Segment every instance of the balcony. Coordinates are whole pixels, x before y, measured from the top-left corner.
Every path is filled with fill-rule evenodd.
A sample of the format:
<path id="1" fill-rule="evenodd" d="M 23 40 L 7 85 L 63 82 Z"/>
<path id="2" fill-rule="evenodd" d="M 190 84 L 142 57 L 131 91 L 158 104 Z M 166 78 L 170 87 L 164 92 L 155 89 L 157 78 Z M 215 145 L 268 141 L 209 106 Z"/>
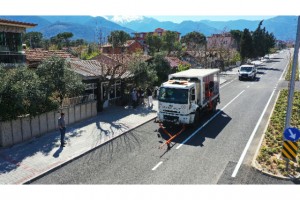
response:
<path id="1" fill-rule="evenodd" d="M 4 64 L 6 66 L 15 66 L 17 64 L 25 64 L 26 59 L 26 55 L 22 53 L 11 52 L 5 51 L 7 52 L 1 51 L 0 52 L 0 64 Z"/>

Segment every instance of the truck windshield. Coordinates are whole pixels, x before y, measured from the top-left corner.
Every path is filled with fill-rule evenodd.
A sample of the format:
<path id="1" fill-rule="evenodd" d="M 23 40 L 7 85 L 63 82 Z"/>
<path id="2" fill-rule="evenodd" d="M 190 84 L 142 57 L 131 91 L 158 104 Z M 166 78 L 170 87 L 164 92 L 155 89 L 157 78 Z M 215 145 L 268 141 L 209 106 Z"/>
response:
<path id="1" fill-rule="evenodd" d="M 251 72 L 252 71 L 252 67 L 241 67 L 240 71 L 245 72 Z"/>
<path id="2" fill-rule="evenodd" d="M 188 102 L 188 91 L 189 90 L 185 89 L 169 88 L 161 87 L 159 91 L 159 93 L 158 100 L 162 102 L 174 103 L 181 104 L 187 104 Z"/>

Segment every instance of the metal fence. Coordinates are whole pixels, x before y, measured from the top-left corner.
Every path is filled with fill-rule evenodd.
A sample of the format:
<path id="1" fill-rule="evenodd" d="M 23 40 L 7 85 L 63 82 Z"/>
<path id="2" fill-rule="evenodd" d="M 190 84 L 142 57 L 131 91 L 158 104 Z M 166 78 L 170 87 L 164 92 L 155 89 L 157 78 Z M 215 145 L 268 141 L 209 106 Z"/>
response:
<path id="1" fill-rule="evenodd" d="M 65 98 L 62 103 L 62 106 L 63 108 L 73 106 L 79 104 L 86 103 L 92 101 L 94 101 L 96 99 L 96 95 L 92 94 L 88 95 L 80 96 L 77 97 L 71 98 Z"/>

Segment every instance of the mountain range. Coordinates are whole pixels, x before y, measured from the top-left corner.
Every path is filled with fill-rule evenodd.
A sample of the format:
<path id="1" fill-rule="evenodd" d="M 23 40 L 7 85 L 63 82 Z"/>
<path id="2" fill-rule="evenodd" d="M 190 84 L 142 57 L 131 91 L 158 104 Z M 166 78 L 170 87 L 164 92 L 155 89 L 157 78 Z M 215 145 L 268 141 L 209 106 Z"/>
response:
<path id="1" fill-rule="evenodd" d="M 132 18 L 124 19 L 113 16 L 94 17 L 90 16 L 0 16 L 0 18 L 18 21 L 38 24 L 36 27 L 28 29 L 27 31 L 38 31 L 42 33 L 45 38 L 49 38 L 63 32 L 72 32 L 74 35 L 72 39 L 84 39 L 90 42 L 97 42 L 100 31 L 104 39 L 109 35 L 111 31 L 118 30 L 122 30 L 132 35 L 135 32 L 150 32 L 157 28 L 162 28 L 168 30 L 181 32 L 181 37 L 190 32 L 195 31 L 202 32 L 205 36 L 209 36 L 215 33 L 219 33 L 232 30 L 243 30 L 246 28 L 253 32 L 256 29 L 260 21 L 244 20 L 218 21 L 203 20 L 199 21 L 184 21 L 180 23 L 176 23 L 169 21 L 164 21 L 162 22 L 150 17 L 145 17 L 141 16 L 136 18 Z M 278 16 L 276 17 L 270 18 L 263 21 L 263 27 L 265 27 L 268 32 L 272 32 L 277 39 L 286 41 L 289 40 L 295 40 L 297 24 L 297 16 Z"/>

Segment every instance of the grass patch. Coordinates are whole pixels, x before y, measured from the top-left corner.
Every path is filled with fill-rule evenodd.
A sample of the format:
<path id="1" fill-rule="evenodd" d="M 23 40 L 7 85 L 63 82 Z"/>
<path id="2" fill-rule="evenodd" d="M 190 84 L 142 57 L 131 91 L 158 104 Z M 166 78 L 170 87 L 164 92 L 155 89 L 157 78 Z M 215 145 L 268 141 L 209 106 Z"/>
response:
<path id="1" fill-rule="evenodd" d="M 282 159 L 281 155 L 283 140 L 283 134 L 285 122 L 287 106 L 288 96 L 288 91 L 289 90 L 285 89 L 281 91 L 277 101 L 269 123 L 258 155 L 256 159 L 257 161 L 265 171 L 275 175 L 281 175 L 286 176 L 288 175 L 285 171 L 285 160 Z M 300 92 L 296 91 L 294 94 L 294 99 L 292 111 L 291 126 L 294 127 L 300 128 L 300 113 L 299 115 L 300 107 Z M 300 175 L 300 158 L 297 163 L 290 162 L 290 168 L 289 174 L 292 175 Z M 298 150 L 297 154 L 299 155 L 300 151 L 299 152 L 300 141 L 298 141 Z"/>
<path id="2" fill-rule="evenodd" d="M 291 80 L 292 66 L 292 62 L 293 64 L 292 59 L 290 59 L 289 63 L 289 67 L 287 72 L 285 78 L 286 81 L 290 81 Z M 297 64 L 296 71 L 296 75 L 295 80 L 298 81 L 299 81 L 299 64 Z"/>

